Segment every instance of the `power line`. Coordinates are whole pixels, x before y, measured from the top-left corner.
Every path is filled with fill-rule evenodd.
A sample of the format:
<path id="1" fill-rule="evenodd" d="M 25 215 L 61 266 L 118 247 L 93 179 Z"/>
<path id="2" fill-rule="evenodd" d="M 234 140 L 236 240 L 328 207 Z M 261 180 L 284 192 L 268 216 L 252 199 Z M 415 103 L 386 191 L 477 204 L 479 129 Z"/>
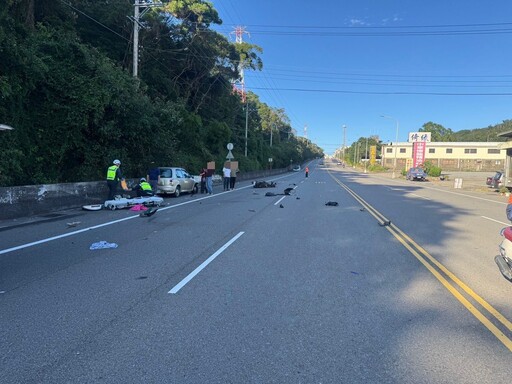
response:
<path id="1" fill-rule="evenodd" d="M 398 36 L 422 36 L 477 35 L 485 35 L 508 34 L 512 33 L 512 23 L 481 23 L 479 24 L 460 24 L 407 26 L 330 26 L 308 25 L 251 25 L 254 34 L 268 35 L 299 36 L 312 36 L 323 37 L 327 36 L 340 37 L 375 37 Z"/>
<path id="2" fill-rule="evenodd" d="M 421 95 L 444 96 L 512 96 L 512 93 L 459 93 L 423 92 L 405 92 L 400 91 L 390 92 L 366 91 L 337 90 L 317 89 L 288 88 L 287 88 L 279 88 L 280 91 L 306 92 L 329 93 L 359 94 L 378 95 Z M 266 88 L 262 87 L 252 87 L 252 89 L 262 90 Z"/>
<path id="3" fill-rule="evenodd" d="M 469 78 L 512 78 L 512 74 L 486 75 L 415 75 L 393 74 L 386 73 L 384 74 L 376 74 L 344 72 L 320 71 L 314 71 L 294 69 L 287 67 L 283 70 L 276 67 L 273 71 L 278 71 L 289 73 L 289 72 L 298 73 L 329 75 L 353 76 L 357 77 L 364 76 L 393 77 L 404 78 Z M 265 68 L 273 68 L 272 66 L 268 66 Z"/>
<path id="4" fill-rule="evenodd" d="M 362 29 L 394 29 L 417 28 L 442 28 L 465 27 L 478 27 L 501 26 L 512 26 L 512 22 L 503 22 L 499 23 L 484 23 L 462 24 L 448 24 L 426 25 L 418 25 L 396 26 L 329 26 L 321 25 L 323 26 L 313 25 L 276 25 L 254 24 L 247 26 L 254 27 L 282 28 L 290 29 L 291 28 L 316 29 L 355 29 L 353 28 Z"/>
<path id="5" fill-rule="evenodd" d="M 312 77 L 298 76 L 302 78 L 292 77 L 286 77 L 286 75 L 269 77 L 272 79 L 305 83 L 316 83 L 345 84 L 358 85 L 381 86 L 412 87 L 434 87 L 445 88 L 449 87 L 456 88 L 505 88 L 512 87 L 512 80 L 508 81 L 478 81 L 474 85 L 475 81 L 443 81 L 445 82 L 438 81 L 432 82 L 417 80 L 418 81 L 410 80 L 406 82 L 399 83 L 400 80 L 363 79 L 352 79 L 320 78 L 320 79 Z M 366 82 L 368 81 L 375 81 L 373 82 Z"/>
<path id="6" fill-rule="evenodd" d="M 63 0 L 61 0 L 61 2 L 82 15 L 106 29 L 113 33 L 119 37 L 129 42 L 132 40 L 128 39 L 122 35 L 90 16 L 73 6 L 69 3 Z"/>

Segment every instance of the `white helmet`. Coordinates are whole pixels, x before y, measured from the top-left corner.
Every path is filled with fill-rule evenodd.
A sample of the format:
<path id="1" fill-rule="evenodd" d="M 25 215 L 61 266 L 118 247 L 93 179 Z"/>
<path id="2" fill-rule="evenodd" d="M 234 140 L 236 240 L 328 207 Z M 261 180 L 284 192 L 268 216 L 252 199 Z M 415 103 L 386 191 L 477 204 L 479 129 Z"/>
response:
<path id="1" fill-rule="evenodd" d="M 113 161 L 113 164 L 116 165 L 120 165 L 121 164 L 120 160 L 117 159 Z"/>
<path id="2" fill-rule="evenodd" d="M 142 177 L 140 180 L 140 182 L 146 182 L 147 181 L 146 178 Z"/>

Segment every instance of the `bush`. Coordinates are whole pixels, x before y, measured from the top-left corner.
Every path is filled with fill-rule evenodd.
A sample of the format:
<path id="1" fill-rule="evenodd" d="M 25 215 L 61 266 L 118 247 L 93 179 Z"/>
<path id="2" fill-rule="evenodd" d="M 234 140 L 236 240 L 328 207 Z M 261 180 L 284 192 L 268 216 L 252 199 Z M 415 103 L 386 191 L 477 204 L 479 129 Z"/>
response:
<path id="1" fill-rule="evenodd" d="M 375 165 L 370 165 L 368 166 L 368 170 L 371 172 L 381 172 L 386 171 L 386 168 L 379 164 L 373 164 Z"/>
<path id="2" fill-rule="evenodd" d="M 427 174 L 432 177 L 438 177 L 440 176 L 442 171 L 440 167 L 434 166 L 432 168 L 431 167 L 427 173 Z"/>
<path id="3" fill-rule="evenodd" d="M 424 165 L 424 169 L 427 174 L 428 175 L 432 177 L 438 177 L 441 175 L 442 171 L 440 167 L 434 165 L 430 162 L 426 162 Z"/>

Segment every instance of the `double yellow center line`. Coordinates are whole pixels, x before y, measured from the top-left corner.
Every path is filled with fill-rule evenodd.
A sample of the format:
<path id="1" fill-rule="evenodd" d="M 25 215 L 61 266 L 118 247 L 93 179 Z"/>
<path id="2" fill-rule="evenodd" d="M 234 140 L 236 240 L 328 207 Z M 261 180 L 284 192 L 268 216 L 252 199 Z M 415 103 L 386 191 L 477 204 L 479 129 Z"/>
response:
<path id="1" fill-rule="evenodd" d="M 496 325 L 490 319 L 495 318 L 497 324 L 504 327 L 508 332 L 512 332 L 512 323 L 493 307 L 458 278 L 443 265 L 412 239 L 384 216 L 353 191 L 329 173 L 332 178 L 356 200 L 385 228 L 421 263 L 427 268 L 450 293 L 498 339 L 508 350 L 512 352 L 512 340 Z M 470 300 L 480 305 L 480 309 L 474 306 Z M 466 292 L 465 296 L 460 292 Z"/>

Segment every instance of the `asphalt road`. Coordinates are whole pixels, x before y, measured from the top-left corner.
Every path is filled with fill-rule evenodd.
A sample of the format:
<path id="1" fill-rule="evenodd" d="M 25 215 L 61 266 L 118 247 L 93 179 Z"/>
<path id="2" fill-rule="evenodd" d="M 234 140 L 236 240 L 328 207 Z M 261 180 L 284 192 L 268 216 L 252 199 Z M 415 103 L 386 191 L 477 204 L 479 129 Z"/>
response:
<path id="1" fill-rule="evenodd" d="M 499 230 L 506 225 L 504 197 L 458 190 L 428 182 L 411 182 L 355 172 L 326 162 L 326 167 L 313 163 L 307 179 L 301 171 L 276 178 L 277 188 L 255 189 L 243 182 L 233 191 L 165 199 L 166 205 L 150 218 L 128 211 L 70 212 L 68 217 L 0 230 L 0 383 L 509 383 L 511 374 L 512 328 L 512 284 L 502 277 L 493 260 L 500 241 Z M 101 240 L 117 244 L 118 248 L 90 250 L 90 245 Z M 287 187 L 294 188 L 291 195 L 264 196 L 266 192 L 282 193 Z M 328 201 L 338 202 L 338 206 L 325 206 Z"/>

